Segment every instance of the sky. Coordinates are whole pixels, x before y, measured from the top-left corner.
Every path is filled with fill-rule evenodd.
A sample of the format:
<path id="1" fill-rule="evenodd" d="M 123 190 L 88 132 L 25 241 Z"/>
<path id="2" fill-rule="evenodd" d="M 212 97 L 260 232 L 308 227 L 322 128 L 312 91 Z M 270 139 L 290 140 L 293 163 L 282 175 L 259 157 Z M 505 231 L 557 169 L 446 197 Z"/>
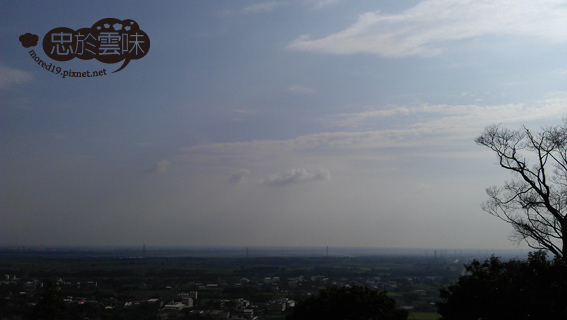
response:
<path id="1" fill-rule="evenodd" d="M 2 1 L 0 10 L 0 246 L 194 246 L 325 246 L 338 247 L 515 249 L 519 245 L 510 240 L 511 226 L 481 210 L 487 187 L 502 184 L 512 176 L 497 165 L 496 155 L 473 141 L 492 123 L 518 130 L 523 124 L 536 132 L 545 126 L 558 125 L 567 114 L 567 1 L 489 0 L 350 1 L 332 0 L 285 0 L 277 1 L 80 1 Z M 146 55 L 114 73 L 122 64 L 88 60 L 55 61 L 42 48 L 42 38 L 53 28 L 87 29 L 103 18 L 132 19 L 152 43 Z M 108 70 L 100 77 L 62 77 L 41 67 L 30 55 L 30 49 L 45 63 L 75 71 Z M 39 45 L 25 49 L 18 38 L 26 33 L 39 35 Z"/>

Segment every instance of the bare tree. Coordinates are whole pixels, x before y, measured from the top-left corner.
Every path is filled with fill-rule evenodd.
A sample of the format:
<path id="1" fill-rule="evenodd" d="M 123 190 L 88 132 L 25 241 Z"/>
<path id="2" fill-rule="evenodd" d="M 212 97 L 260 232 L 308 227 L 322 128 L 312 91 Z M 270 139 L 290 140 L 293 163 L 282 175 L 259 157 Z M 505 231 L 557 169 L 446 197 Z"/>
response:
<path id="1" fill-rule="evenodd" d="M 495 152 L 498 157 L 500 166 L 512 172 L 515 177 L 500 187 L 493 186 L 486 189 L 489 199 L 482 206 L 483 210 L 511 224 L 514 229 L 513 238 L 518 241 L 526 241 L 530 248 L 548 250 L 557 257 L 567 260 L 566 252 L 567 247 L 567 119 L 564 117 L 562 125 L 543 128 L 541 132 L 535 134 L 525 127 L 518 130 L 511 130 L 495 125 L 486 128 L 483 134 L 474 140 L 477 144 L 485 146 Z"/>

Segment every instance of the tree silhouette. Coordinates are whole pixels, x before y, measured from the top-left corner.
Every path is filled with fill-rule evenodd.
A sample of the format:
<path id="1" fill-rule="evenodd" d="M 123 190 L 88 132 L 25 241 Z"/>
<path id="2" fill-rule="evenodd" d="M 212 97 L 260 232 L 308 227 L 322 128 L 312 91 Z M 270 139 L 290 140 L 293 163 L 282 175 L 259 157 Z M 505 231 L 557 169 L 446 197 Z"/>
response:
<path id="1" fill-rule="evenodd" d="M 385 291 L 378 291 L 365 287 L 358 286 L 346 287 L 338 287 L 334 286 L 319 290 L 319 295 L 311 297 L 297 304 L 291 315 L 287 316 L 287 320 L 310 320 L 315 319 L 338 320 L 406 320 L 408 316 L 407 310 L 396 309 L 396 304 L 395 300 L 387 296 Z"/>
<path id="2" fill-rule="evenodd" d="M 567 299 L 567 264 L 562 260 L 557 258 L 552 261 L 547 261 L 545 252 L 541 251 L 529 255 L 528 261 L 512 260 L 504 263 L 495 257 L 485 260 L 482 264 L 476 260 L 466 266 L 467 275 L 461 276 L 456 284 L 440 290 L 440 296 L 444 302 L 438 303 L 438 311 L 442 316 L 441 320 L 496 320 L 560 319 L 567 319 L 567 309 L 565 303 Z"/>
<path id="3" fill-rule="evenodd" d="M 60 293 L 58 288 L 53 281 L 44 281 L 44 290 L 41 297 L 41 300 L 36 307 L 33 319 L 49 320 L 53 320 L 62 319 L 65 308 L 62 297 Z"/>
<path id="4" fill-rule="evenodd" d="M 519 130 L 511 130 L 494 125 L 486 128 L 483 134 L 474 140 L 480 145 L 486 146 L 496 153 L 501 167 L 514 173 L 514 179 L 507 182 L 501 187 L 492 187 L 485 189 L 490 199 L 481 206 L 485 211 L 513 225 L 515 240 L 525 241 L 531 248 L 549 250 L 556 256 L 567 260 L 565 253 L 567 249 L 567 117 L 561 126 L 543 128 L 541 132 L 535 134 L 525 127 Z M 528 164 L 533 160 L 533 165 Z"/>

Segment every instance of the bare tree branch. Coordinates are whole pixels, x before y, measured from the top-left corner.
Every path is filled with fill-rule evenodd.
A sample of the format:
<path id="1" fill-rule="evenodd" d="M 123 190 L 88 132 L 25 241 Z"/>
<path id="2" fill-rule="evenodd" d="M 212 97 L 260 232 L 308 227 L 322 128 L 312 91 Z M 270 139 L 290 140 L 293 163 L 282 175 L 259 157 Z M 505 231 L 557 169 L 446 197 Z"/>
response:
<path id="1" fill-rule="evenodd" d="M 491 187 L 486 189 L 489 200 L 482 204 L 482 209 L 492 215 L 512 225 L 514 230 L 513 238 L 517 241 L 525 241 L 531 248 L 548 250 L 558 257 L 567 260 L 565 253 L 567 247 L 567 116 L 562 125 L 544 128 L 540 133 L 534 134 L 527 128 L 523 127 L 519 130 L 512 130 L 495 125 L 486 128 L 483 134 L 475 139 L 476 143 L 489 148 L 497 155 L 499 164 L 503 168 L 512 172 L 516 178 L 506 182 L 503 187 Z M 529 158 L 524 157 L 523 152 L 528 154 Z M 530 165 L 528 159 L 532 160 L 534 164 Z"/>

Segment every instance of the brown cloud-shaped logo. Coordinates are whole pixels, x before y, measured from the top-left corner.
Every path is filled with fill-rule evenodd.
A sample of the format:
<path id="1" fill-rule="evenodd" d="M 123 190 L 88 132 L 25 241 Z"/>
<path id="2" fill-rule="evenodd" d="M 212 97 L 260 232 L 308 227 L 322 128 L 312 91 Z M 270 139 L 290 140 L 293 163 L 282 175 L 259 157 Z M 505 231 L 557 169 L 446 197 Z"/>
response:
<path id="1" fill-rule="evenodd" d="M 112 18 L 106 18 L 98 21 L 89 28 L 83 28 L 76 30 L 64 27 L 61 27 L 50 30 L 43 39 L 42 45 L 45 53 L 52 59 L 58 61 L 67 61 L 77 58 L 84 60 L 88 60 L 95 59 L 101 62 L 111 64 L 125 60 L 120 68 L 114 72 L 122 70 L 133 59 L 139 59 L 145 56 L 148 52 L 150 48 L 150 40 L 147 34 L 141 30 L 138 24 L 134 21 L 129 19 L 123 20 Z"/>
<path id="2" fill-rule="evenodd" d="M 39 38 L 37 35 L 29 33 L 25 33 L 27 34 L 22 35 L 19 37 L 19 41 L 21 42 L 23 47 L 26 48 L 32 47 L 37 45 Z"/>

